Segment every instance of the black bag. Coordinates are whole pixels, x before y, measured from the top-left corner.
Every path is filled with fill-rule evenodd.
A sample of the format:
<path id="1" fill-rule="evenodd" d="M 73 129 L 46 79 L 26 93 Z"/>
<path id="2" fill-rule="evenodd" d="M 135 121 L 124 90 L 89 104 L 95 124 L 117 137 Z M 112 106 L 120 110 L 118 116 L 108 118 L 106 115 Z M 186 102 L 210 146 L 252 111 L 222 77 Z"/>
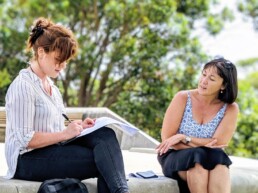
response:
<path id="1" fill-rule="evenodd" d="M 54 179 L 46 180 L 41 184 L 37 193 L 88 193 L 88 191 L 86 185 L 79 180 L 74 178 L 68 178 L 64 179 Z"/>

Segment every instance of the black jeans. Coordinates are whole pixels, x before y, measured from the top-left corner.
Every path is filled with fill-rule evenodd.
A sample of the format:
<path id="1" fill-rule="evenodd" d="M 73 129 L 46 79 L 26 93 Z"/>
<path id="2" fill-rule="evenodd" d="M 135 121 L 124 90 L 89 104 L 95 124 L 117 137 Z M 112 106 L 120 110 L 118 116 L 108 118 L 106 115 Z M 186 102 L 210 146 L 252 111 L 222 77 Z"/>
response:
<path id="1" fill-rule="evenodd" d="M 123 193 L 128 191 L 128 188 L 125 175 L 122 153 L 114 131 L 109 128 L 102 128 L 92 133 L 76 139 L 73 141 L 64 145 L 60 145 L 58 144 L 34 150 L 26 153 L 19 156 L 16 172 L 14 178 L 19 179 L 37 181 L 42 181 L 55 178 L 76 178 L 81 180 L 96 177 L 98 177 L 98 182 L 97 184 L 99 193 Z"/>

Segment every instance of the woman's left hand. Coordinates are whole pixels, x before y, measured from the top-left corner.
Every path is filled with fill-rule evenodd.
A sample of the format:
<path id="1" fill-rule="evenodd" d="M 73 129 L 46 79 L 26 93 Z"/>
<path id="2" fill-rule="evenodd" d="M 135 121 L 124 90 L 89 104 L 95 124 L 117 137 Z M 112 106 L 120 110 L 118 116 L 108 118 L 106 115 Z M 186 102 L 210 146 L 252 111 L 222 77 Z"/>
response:
<path id="1" fill-rule="evenodd" d="M 95 122 L 96 119 L 87 118 L 86 117 L 82 123 L 83 130 L 84 129 L 89 128 L 93 126 L 94 126 Z"/>
<path id="2" fill-rule="evenodd" d="M 214 148 L 221 148 L 221 149 L 226 147 L 228 146 L 224 144 L 222 145 L 217 145 L 216 142 L 217 144 L 217 139 L 214 139 L 214 140 L 205 145 L 205 147 Z"/>
<path id="3" fill-rule="evenodd" d="M 156 149 L 157 153 L 159 153 L 161 155 L 167 152 L 172 146 L 177 144 L 181 142 L 185 137 L 183 134 L 176 134 L 165 140 L 161 143 L 160 144 Z"/>

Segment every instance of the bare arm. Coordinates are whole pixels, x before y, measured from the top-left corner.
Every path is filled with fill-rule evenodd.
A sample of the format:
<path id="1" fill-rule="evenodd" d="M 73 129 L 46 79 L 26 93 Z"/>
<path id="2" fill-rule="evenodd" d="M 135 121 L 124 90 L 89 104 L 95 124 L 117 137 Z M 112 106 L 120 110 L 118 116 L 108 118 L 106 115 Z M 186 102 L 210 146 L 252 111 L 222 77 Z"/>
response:
<path id="1" fill-rule="evenodd" d="M 27 148 L 31 148 L 34 149 L 43 147 L 58 143 L 66 140 L 70 139 L 79 135 L 83 129 L 86 129 L 91 127 L 95 124 L 95 120 L 90 118 L 86 118 L 84 121 L 78 120 L 74 121 L 68 125 L 68 127 L 64 130 L 60 132 L 50 133 L 36 132 L 29 143 Z"/>
<path id="2" fill-rule="evenodd" d="M 232 103 L 234 104 L 229 104 L 226 111 L 224 116 L 221 122 L 215 132 L 213 136 L 213 138 L 217 140 L 216 146 L 217 145 L 227 145 L 231 139 L 236 129 L 237 125 L 237 119 L 239 111 L 239 109 L 237 103 Z"/>
<path id="3" fill-rule="evenodd" d="M 156 148 L 159 153 L 161 154 L 166 153 L 168 149 L 173 148 L 177 149 L 178 148 L 186 148 L 185 144 L 181 144 L 181 141 L 186 137 L 182 134 L 177 134 L 178 129 L 182 119 L 187 99 L 187 91 L 180 91 L 175 95 L 166 111 L 163 121 L 162 129 L 161 134 L 162 141 L 160 145 Z"/>
<path id="4" fill-rule="evenodd" d="M 74 122 L 70 123 L 66 129 L 60 132 L 49 133 L 43 132 L 35 132 L 35 133 L 32 138 L 27 147 L 27 148 L 31 148 L 33 149 L 45 147 L 50 145 L 55 144 L 59 142 L 67 140 L 79 135 L 83 129 L 81 123 L 81 121 L 72 121 Z"/>
<path id="5" fill-rule="evenodd" d="M 176 134 L 177 132 L 182 119 L 186 103 L 187 99 L 187 92 L 185 91 L 180 91 L 175 95 L 166 111 L 163 121 L 162 129 L 161 134 L 162 141 L 163 141 Z"/>
<path id="6" fill-rule="evenodd" d="M 187 144 L 187 145 L 191 147 L 195 147 L 204 146 L 214 141 L 215 140 L 217 139 L 213 138 L 201 138 L 191 137 L 191 142 Z"/>
<path id="7" fill-rule="evenodd" d="M 35 149 L 45 147 L 50 145 L 55 144 L 62 141 L 67 140 L 66 136 L 65 136 L 64 132 L 47 133 L 39 132 L 35 132 L 35 133 L 32 138 L 27 147 L 27 148 L 31 149 Z"/>
<path id="8" fill-rule="evenodd" d="M 169 148 L 171 148 L 177 150 L 186 149 L 191 147 L 189 145 L 182 142 L 181 142 L 177 144 L 176 144 Z"/>

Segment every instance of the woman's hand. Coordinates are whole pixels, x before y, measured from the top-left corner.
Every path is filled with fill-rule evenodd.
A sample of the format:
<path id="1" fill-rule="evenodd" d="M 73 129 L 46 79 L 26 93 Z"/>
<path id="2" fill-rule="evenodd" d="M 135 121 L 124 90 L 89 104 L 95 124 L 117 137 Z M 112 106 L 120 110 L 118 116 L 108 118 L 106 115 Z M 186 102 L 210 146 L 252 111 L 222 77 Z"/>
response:
<path id="1" fill-rule="evenodd" d="M 83 122 L 82 121 L 82 125 L 83 129 L 92 127 L 93 125 L 94 127 L 95 121 L 97 119 L 85 118 Z"/>
<path id="2" fill-rule="evenodd" d="M 65 140 L 67 140 L 77 136 L 81 134 L 80 133 L 84 130 L 82 129 L 93 127 L 95 123 L 95 119 L 87 118 L 85 119 L 83 120 L 85 121 L 78 120 L 72 121 L 63 132 L 64 136 L 65 136 Z"/>
<path id="3" fill-rule="evenodd" d="M 65 130 L 63 130 L 63 133 L 66 139 L 67 140 L 77 136 L 80 135 L 80 134 L 83 130 L 82 121 L 80 120 L 75 120 L 77 121 L 73 121 L 70 123 L 69 124 Z"/>
<path id="4" fill-rule="evenodd" d="M 216 142 L 217 144 L 217 139 L 214 139 L 214 140 L 205 145 L 205 147 L 214 148 L 221 148 L 221 149 L 226 147 L 228 146 L 224 144 L 222 145 L 217 145 Z"/>
<path id="5" fill-rule="evenodd" d="M 157 153 L 159 153 L 161 155 L 167 152 L 172 146 L 177 144 L 181 142 L 185 137 L 185 135 L 181 134 L 178 134 L 174 135 L 169 138 L 168 138 L 165 140 L 159 145 L 158 146 L 156 149 Z"/>

